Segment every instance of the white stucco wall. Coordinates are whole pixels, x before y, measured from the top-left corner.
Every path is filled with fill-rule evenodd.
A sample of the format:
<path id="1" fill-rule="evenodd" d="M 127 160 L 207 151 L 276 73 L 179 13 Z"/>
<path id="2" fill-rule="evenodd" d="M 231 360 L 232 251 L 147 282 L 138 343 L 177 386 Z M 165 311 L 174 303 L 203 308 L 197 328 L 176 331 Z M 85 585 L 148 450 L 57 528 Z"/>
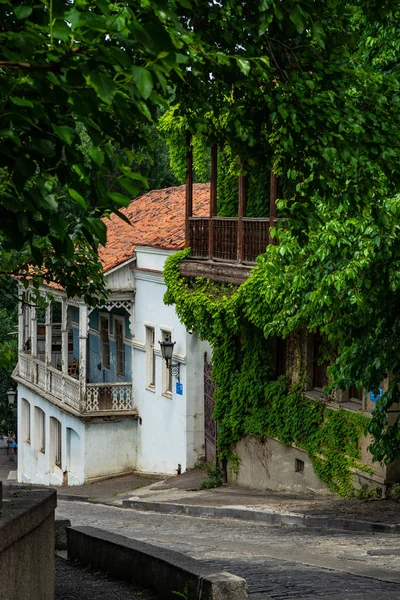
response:
<path id="1" fill-rule="evenodd" d="M 85 442 L 85 426 L 79 419 L 63 411 L 44 398 L 19 383 L 18 390 L 18 482 L 52 485 L 63 485 L 63 474 L 67 472 L 69 484 L 80 484 L 84 482 L 84 454 L 83 450 Z M 54 461 L 51 455 L 51 431 L 50 422 L 51 416 L 61 422 L 61 466 L 54 465 Z M 35 407 L 40 408 L 45 414 L 45 453 L 41 452 L 36 443 L 36 436 Z M 25 440 L 23 419 L 21 413 L 24 399 L 29 403 L 30 411 L 30 444 Z M 74 447 L 68 447 L 67 439 L 71 437 L 67 432 L 67 427 L 75 432 L 73 439 Z M 69 464 L 72 458 L 73 465 Z M 74 470 L 70 471 L 72 465 Z"/>
<path id="2" fill-rule="evenodd" d="M 136 470 L 137 421 L 130 419 L 125 419 L 115 422 L 86 423 L 86 430 L 85 461 L 85 475 L 87 479 L 127 472 Z"/>
<path id="3" fill-rule="evenodd" d="M 163 297 L 166 289 L 161 272 L 165 259 L 172 253 L 146 248 L 136 248 L 137 264 L 138 268 L 135 272 L 136 287 L 135 306 L 135 339 L 134 372 L 135 402 L 139 412 L 137 469 L 141 471 L 175 474 L 179 463 L 183 472 L 194 465 L 198 456 L 204 453 L 202 374 L 203 350 L 196 336 L 189 336 L 184 326 L 180 323 L 173 306 L 164 306 Z M 170 331 L 172 339 L 175 343 L 173 362 L 180 364 L 180 382 L 183 387 L 183 395 L 176 394 L 176 378 L 172 377 L 172 393 L 170 397 L 162 392 L 162 360 L 158 342 L 162 337 L 162 331 Z M 147 388 L 146 357 L 146 326 L 155 328 L 156 366 L 155 388 Z M 188 337 L 190 348 L 189 352 L 192 365 L 187 366 Z"/>

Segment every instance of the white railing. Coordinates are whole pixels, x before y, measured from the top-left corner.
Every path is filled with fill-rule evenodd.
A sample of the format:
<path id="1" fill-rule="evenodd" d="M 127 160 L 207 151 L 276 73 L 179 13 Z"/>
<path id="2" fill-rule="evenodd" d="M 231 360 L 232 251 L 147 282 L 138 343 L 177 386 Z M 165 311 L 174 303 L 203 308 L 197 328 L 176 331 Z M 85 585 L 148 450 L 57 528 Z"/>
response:
<path id="1" fill-rule="evenodd" d="M 31 381 L 32 371 L 32 361 L 30 356 L 28 355 L 20 354 L 19 359 L 19 372 L 21 377 L 29 381 Z"/>
<path id="2" fill-rule="evenodd" d="M 79 385 L 79 381 L 76 379 L 68 375 L 64 375 L 64 386 L 63 401 L 68 405 L 78 411 L 80 410 L 79 401 L 80 396 Z"/>
<path id="3" fill-rule="evenodd" d="M 133 403 L 132 382 L 122 383 L 86 384 L 86 396 L 84 402 L 80 403 L 80 383 L 78 379 L 60 371 L 52 366 L 48 366 L 40 360 L 24 353 L 19 354 L 19 376 L 28 382 L 32 383 L 39 388 L 79 412 L 86 413 L 95 413 L 99 411 L 113 412 L 134 410 Z"/>
<path id="4" fill-rule="evenodd" d="M 58 370 L 52 367 L 48 367 L 47 374 L 48 372 L 48 392 L 54 396 L 58 398 L 62 398 L 62 373 Z"/>
<path id="5" fill-rule="evenodd" d="M 133 410 L 133 404 L 132 385 L 131 381 L 126 383 L 112 383 L 96 384 L 88 383 L 86 389 L 86 395 L 85 412 L 110 411 Z"/>

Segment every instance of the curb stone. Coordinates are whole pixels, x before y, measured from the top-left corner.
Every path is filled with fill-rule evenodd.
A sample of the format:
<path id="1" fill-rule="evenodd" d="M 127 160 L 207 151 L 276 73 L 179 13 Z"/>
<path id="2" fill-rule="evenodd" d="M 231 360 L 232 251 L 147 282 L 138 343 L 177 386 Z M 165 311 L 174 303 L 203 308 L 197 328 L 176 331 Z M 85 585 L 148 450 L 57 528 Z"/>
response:
<path id="1" fill-rule="evenodd" d="M 189 505 L 174 503 L 162 503 L 149 501 L 131 500 L 122 500 L 122 507 L 143 511 L 148 511 L 169 514 L 215 518 L 227 518 L 278 525 L 283 525 L 338 530 L 361 531 L 397 534 L 400 533 L 400 524 L 391 524 L 372 522 L 361 520 L 330 517 L 311 517 L 303 515 L 275 513 L 237 508 Z"/>

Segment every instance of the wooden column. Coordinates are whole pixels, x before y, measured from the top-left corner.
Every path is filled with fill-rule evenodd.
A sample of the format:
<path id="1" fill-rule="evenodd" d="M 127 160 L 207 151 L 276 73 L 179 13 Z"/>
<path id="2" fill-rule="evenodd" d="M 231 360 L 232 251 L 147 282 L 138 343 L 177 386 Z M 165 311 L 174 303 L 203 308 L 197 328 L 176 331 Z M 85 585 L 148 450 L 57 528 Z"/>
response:
<path id="1" fill-rule="evenodd" d="M 19 293 L 20 301 L 18 305 L 18 351 L 21 352 L 23 351 L 24 341 L 24 321 L 23 298 L 23 287 L 19 287 Z"/>
<path id="2" fill-rule="evenodd" d="M 37 315 L 36 306 L 31 307 L 31 355 L 33 359 L 37 359 Z M 32 371 L 32 376 L 33 374 L 33 369 Z"/>
<path id="3" fill-rule="evenodd" d="M 189 247 L 191 245 L 190 232 L 190 224 L 189 220 L 193 215 L 193 156 L 191 144 L 191 136 L 189 132 L 186 136 L 186 145 L 187 149 L 186 158 L 186 175 L 185 206 L 185 247 Z"/>
<path id="4" fill-rule="evenodd" d="M 68 330 L 67 315 L 68 307 L 67 302 L 64 297 L 61 302 L 61 340 L 62 372 L 66 375 L 68 372 Z"/>
<path id="5" fill-rule="evenodd" d="M 238 262 L 242 262 L 244 254 L 244 228 L 242 218 L 245 217 L 246 211 L 246 181 L 245 177 L 241 171 L 239 178 L 239 183 L 238 206 L 238 227 L 237 250 L 237 258 Z"/>
<path id="6" fill-rule="evenodd" d="M 212 259 L 214 254 L 214 224 L 213 217 L 215 217 L 217 213 L 217 157 L 218 153 L 217 144 L 214 144 L 211 149 L 211 161 L 210 184 L 210 211 L 209 218 L 210 216 L 209 227 L 209 258 Z"/>
<path id="7" fill-rule="evenodd" d="M 87 305 L 83 303 L 79 303 L 79 379 L 80 401 L 80 408 L 84 413 L 86 410 L 86 391 L 87 369 L 87 342 L 89 323 L 89 314 Z"/>
<path id="8" fill-rule="evenodd" d="M 44 360 L 45 368 L 45 391 L 49 391 L 51 386 L 49 381 L 50 373 L 47 368 L 51 365 L 52 353 L 52 310 L 51 301 L 47 298 L 48 303 L 46 307 L 45 326 L 45 362 Z"/>
<path id="9" fill-rule="evenodd" d="M 277 209 L 276 202 L 278 195 L 278 181 L 277 177 L 271 169 L 270 180 L 270 221 L 269 225 L 271 229 L 275 224 L 275 220 L 277 216 Z M 269 234 L 269 243 L 274 244 L 276 243 L 276 240 L 271 239 Z"/>

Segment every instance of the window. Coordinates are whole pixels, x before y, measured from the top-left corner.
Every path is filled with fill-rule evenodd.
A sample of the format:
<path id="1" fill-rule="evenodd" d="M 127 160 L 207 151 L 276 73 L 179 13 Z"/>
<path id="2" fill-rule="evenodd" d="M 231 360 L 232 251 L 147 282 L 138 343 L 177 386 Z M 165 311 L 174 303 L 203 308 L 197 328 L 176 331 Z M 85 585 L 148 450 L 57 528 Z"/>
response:
<path id="1" fill-rule="evenodd" d="M 34 407 L 34 431 L 35 445 L 35 449 L 39 452 L 45 453 L 45 413 L 38 407 Z"/>
<path id="2" fill-rule="evenodd" d="M 327 369 L 328 363 L 324 361 L 323 352 L 323 339 L 317 335 L 313 335 L 313 363 L 312 384 L 312 388 L 322 391 L 324 387 L 328 384 L 327 373 Z"/>
<path id="3" fill-rule="evenodd" d="M 116 359 L 117 375 L 123 377 L 124 377 L 125 373 L 125 357 L 124 334 L 124 323 L 122 318 L 115 317 L 114 325 L 116 346 Z"/>
<path id="4" fill-rule="evenodd" d="M 106 369 L 110 369 L 110 352 L 109 329 L 109 315 L 100 315 L 100 336 L 102 347 L 102 367 Z"/>
<path id="5" fill-rule="evenodd" d="M 30 405 L 28 401 L 22 398 L 21 414 L 22 420 L 22 433 L 23 441 L 30 443 L 31 433 L 30 409 Z"/>
<path id="6" fill-rule="evenodd" d="M 146 375 L 147 387 L 155 387 L 156 364 L 155 357 L 155 331 L 154 327 L 146 327 Z"/>
<path id="7" fill-rule="evenodd" d="M 271 365 L 273 372 L 274 377 L 277 378 L 282 375 L 286 373 L 286 341 L 280 337 L 275 336 L 272 337 L 270 342 L 271 346 Z"/>
<path id="8" fill-rule="evenodd" d="M 50 448 L 51 458 L 52 464 L 61 468 L 61 453 L 62 449 L 61 436 L 61 422 L 57 419 L 51 416 L 50 421 Z"/>
<path id="9" fill-rule="evenodd" d="M 162 393 L 170 398 L 172 395 L 172 374 L 170 369 L 166 365 L 166 361 L 162 359 Z M 161 331 L 162 341 L 171 341 L 171 333 L 167 331 Z"/>

